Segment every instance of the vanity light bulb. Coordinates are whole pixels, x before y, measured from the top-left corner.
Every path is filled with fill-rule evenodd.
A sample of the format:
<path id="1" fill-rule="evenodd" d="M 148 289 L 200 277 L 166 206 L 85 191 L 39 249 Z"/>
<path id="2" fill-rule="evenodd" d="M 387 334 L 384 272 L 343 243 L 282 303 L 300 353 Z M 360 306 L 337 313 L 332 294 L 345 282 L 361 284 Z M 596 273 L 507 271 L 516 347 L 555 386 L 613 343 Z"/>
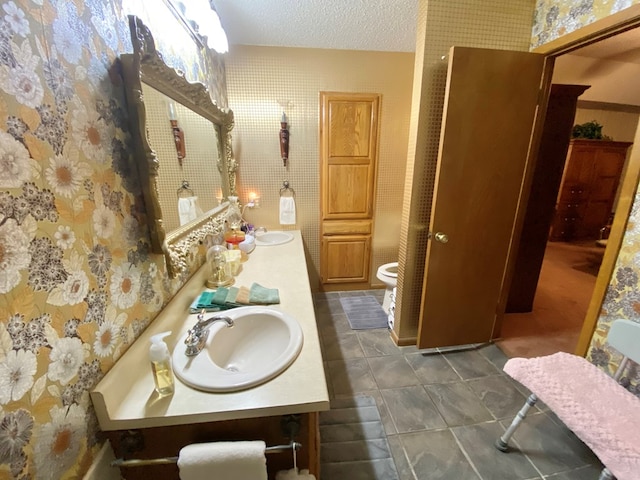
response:
<path id="1" fill-rule="evenodd" d="M 258 207 L 260 202 L 260 197 L 254 192 L 250 192 L 248 196 L 248 205 L 246 206 L 253 207 Z"/>
<path id="2" fill-rule="evenodd" d="M 173 101 L 170 101 L 168 105 L 169 111 L 169 119 L 172 120 L 177 120 L 176 110 L 175 109 L 175 105 Z"/>

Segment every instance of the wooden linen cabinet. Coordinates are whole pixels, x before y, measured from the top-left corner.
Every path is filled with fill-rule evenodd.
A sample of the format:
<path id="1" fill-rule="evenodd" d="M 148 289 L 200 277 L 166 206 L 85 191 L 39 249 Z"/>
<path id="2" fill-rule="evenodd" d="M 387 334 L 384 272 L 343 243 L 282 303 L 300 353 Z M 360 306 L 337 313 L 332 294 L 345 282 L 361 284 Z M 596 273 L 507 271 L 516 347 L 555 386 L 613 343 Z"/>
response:
<path id="1" fill-rule="evenodd" d="M 377 152 L 379 113 L 381 96 L 377 94 L 320 92 L 321 114 L 320 128 L 321 194 L 321 286 L 324 290 L 369 288 L 370 283 L 371 239 L 372 234 L 377 164 Z"/>

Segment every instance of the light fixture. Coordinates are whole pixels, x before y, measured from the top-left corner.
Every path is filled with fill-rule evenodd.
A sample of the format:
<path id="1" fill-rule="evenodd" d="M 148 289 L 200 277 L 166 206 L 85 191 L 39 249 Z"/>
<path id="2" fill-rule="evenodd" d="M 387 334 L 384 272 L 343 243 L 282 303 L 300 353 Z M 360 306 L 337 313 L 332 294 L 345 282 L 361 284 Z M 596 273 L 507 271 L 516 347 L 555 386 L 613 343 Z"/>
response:
<path id="1" fill-rule="evenodd" d="M 210 48 L 221 54 L 228 52 L 228 42 L 226 34 L 221 24 L 220 19 L 210 0 L 164 0 L 177 18 L 181 21 L 200 46 Z"/>
<path id="2" fill-rule="evenodd" d="M 250 208 L 258 208 L 260 205 L 260 197 L 257 193 L 253 192 L 249 192 L 248 197 L 248 202 L 246 206 Z"/>
<path id="3" fill-rule="evenodd" d="M 289 151 L 289 131 L 287 128 L 287 119 L 285 114 L 283 111 L 280 124 L 281 128 L 279 133 L 280 145 L 280 151 L 282 160 L 285 167 L 287 166 Z"/>
<path id="4" fill-rule="evenodd" d="M 169 101 L 168 108 L 169 106 L 169 117 L 172 131 L 176 148 L 178 160 L 180 167 L 182 167 L 184 159 L 186 155 L 186 148 L 184 134 L 183 130 L 178 126 L 178 123 L 175 105 L 173 101 Z"/>

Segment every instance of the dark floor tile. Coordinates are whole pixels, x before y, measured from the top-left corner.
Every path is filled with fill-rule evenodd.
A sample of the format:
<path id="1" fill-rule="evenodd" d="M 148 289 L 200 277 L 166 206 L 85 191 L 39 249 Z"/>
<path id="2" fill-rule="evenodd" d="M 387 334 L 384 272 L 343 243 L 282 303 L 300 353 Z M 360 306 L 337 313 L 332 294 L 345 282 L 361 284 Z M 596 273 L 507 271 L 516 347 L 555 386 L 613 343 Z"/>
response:
<path id="1" fill-rule="evenodd" d="M 373 439 L 339 442 L 321 443 L 321 463 L 338 462 L 342 462 L 391 458 L 391 455 L 386 438 Z"/>
<path id="2" fill-rule="evenodd" d="M 398 347 L 401 351 L 404 354 L 408 354 L 421 352 L 422 351 L 418 349 L 416 345 L 403 345 L 405 346 L 400 346 Z"/>
<path id="3" fill-rule="evenodd" d="M 319 421 L 320 425 L 332 425 L 349 424 L 363 422 L 373 422 L 380 421 L 380 417 L 377 409 L 375 405 L 370 406 L 365 406 L 346 408 L 333 409 L 326 411 L 320 412 L 320 416 Z"/>
<path id="4" fill-rule="evenodd" d="M 348 322 L 346 314 L 333 314 L 327 313 L 325 314 L 315 316 L 319 318 L 318 323 L 318 328 L 321 338 L 322 339 L 327 338 L 331 339 L 338 335 L 345 333 L 354 333 Z"/>
<path id="5" fill-rule="evenodd" d="M 412 353 L 404 355 L 415 372 L 417 376 L 423 384 L 440 383 L 445 382 L 458 381 L 461 379 L 440 353 L 432 354 Z"/>
<path id="6" fill-rule="evenodd" d="M 544 413 L 537 413 L 532 415 L 527 415 L 526 420 L 521 423 L 512 438 L 513 446 L 529 457 L 541 473 L 548 475 L 570 471 L 581 467 L 598 463 L 597 457 L 581 442 L 577 438 L 567 435 L 565 429 L 554 422 Z M 510 422 L 503 420 L 502 425 L 506 428 Z"/>
<path id="7" fill-rule="evenodd" d="M 343 314 L 344 312 L 339 297 L 335 297 L 327 300 L 318 300 L 315 304 L 315 310 L 316 314 L 323 314 L 327 313 L 334 314 Z"/>
<path id="8" fill-rule="evenodd" d="M 321 464 L 321 475 L 320 480 L 400 480 L 397 474 L 392 458 L 386 458 L 384 459 L 365 461 L 355 461 L 335 463 Z M 407 480 L 403 478 L 401 480 Z"/>
<path id="9" fill-rule="evenodd" d="M 350 441 L 386 438 L 386 434 L 380 420 L 375 421 L 352 423 L 343 423 L 327 425 L 320 425 L 320 434 L 321 442 L 346 442 Z"/>
<path id="10" fill-rule="evenodd" d="M 404 480 L 416 480 L 410 465 L 408 461 L 401 441 L 399 435 L 392 435 L 387 437 L 390 449 L 395 465 L 399 479 Z"/>
<path id="11" fill-rule="evenodd" d="M 602 469 L 602 466 L 598 465 L 589 465 L 589 466 L 558 474 L 552 475 L 545 477 L 545 480 L 596 480 L 598 479 Z"/>
<path id="12" fill-rule="evenodd" d="M 471 465 L 460 449 L 450 430 L 438 430 L 403 434 L 399 435 L 409 463 L 417 479 L 440 480 L 480 480 Z"/>
<path id="13" fill-rule="evenodd" d="M 369 366 L 365 358 L 353 358 L 342 360 L 329 360 L 327 363 L 333 388 L 333 393 L 337 396 L 350 394 L 354 394 L 377 389 L 377 385 L 369 368 Z"/>
<path id="14" fill-rule="evenodd" d="M 524 405 L 526 398 L 505 375 L 495 375 L 467 381 L 467 383 L 473 391 L 478 395 L 485 406 L 497 419 L 502 419 L 506 418 L 513 419 L 518 412 Z"/>
<path id="15" fill-rule="evenodd" d="M 326 381 L 329 398 L 331 398 L 334 396 L 333 392 L 333 388 L 331 378 L 331 374 L 329 366 L 327 362 L 323 360 L 323 367 L 325 374 L 325 379 Z"/>
<path id="16" fill-rule="evenodd" d="M 494 344 L 490 344 L 482 347 L 478 349 L 479 353 L 490 361 L 497 369 L 502 370 L 505 364 L 509 358 L 498 346 Z"/>
<path id="17" fill-rule="evenodd" d="M 340 298 L 341 297 L 348 297 L 361 296 L 368 295 L 369 292 L 366 290 L 354 290 L 350 291 L 342 291 L 338 292 Z"/>
<path id="18" fill-rule="evenodd" d="M 448 426 L 456 426 L 473 424 L 493 420 L 493 416 L 491 414 L 465 382 L 458 382 L 454 383 L 425 385 L 425 388 L 440 413 L 446 422 Z"/>
<path id="19" fill-rule="evenodd" d="M 357 331 L 357 334 L 366 357 L 370 357 L 390 355 L 398 355 L 402 353 L 400 349 L 391 338 L 388 329 L 372 329 L 368 330 L 361 330 Z"/>
<path id="20" fill-rule="evenodd" d="M 397 430 L 394 423 L 387 406 L 379 389 L 374 391 L 366 392 L 365 393 L 375 400 L 382 423 L 387 435 L 397 434 Z"/>
<path id="21" fill-rule="evenodd" d="M 493 479 L 507 479 L 512 480 L 538 478 L 538 473 L 526 456 L 519 452 L 502 453 L 493 444 L 505 431 L 497 421 L 469 426 L 463 426 L 452 428 L 453 433 L 480 475 L 484 480 Z"/>
<path id="22" fill-rule="evenodd" d="M 387 390 L 381 390 L 382 395 L 398 432 L 400 433 L 421 430 L 437 429 L 446 427 L 446 424 L 433 403 L 422 386 L 411 386 Z"/>
<path id="23" fill-rule="evenodd" d="M 322 337 L 322 341 L 323 349 L 322 354 L 325 361 L 364 357 L 364 353 L 361 347 L 357 336 L 355 332 L 349 332 L 332 335 L 328 334 Z"/>
<path id="24" fill-rule="evenodd" d="M 413 370 L 406 360 L 404 356 L 400 355 L 394 356 L 376 357 L 368 358 L 369 365 L 377 384 L 380 389 L 386 389 L 421 384 Z"/>
<path id="25" fill-rule="evenodd" d="M 344 397 L 339 399 L 335 399 L 331 400 L 330 405 L 332 410 L 336 409 L 349 408 L 371 407 L 376 405 L 376 400 L 372 396 L 368 395 L 358 395 L 350 397 Z"/>
<path id="26" fill-rule="evenodd" d="M 522 393 L 527 399 L 532 393 L 529 389 L 514 379 L 509 376 L 505 374 L 505 377 L 511 382 L 512 382 L 516 389 Z M 549 412 L 549 407 L 545 403 L 538 399 L 535 404 L 533 408 L 531 409 L 531 413 L 536 412 Z"/>
<path id="27" fill-rule="evenodd" d="M 335 299 L 339 298 L 339 293 L 337 292 L 315 292 L 312 297 L 315 305 L 317 302 L 326 301 L 331 299 Z"/>
<path id="28" fill-rule="evenodd" d="M 461 378 L 466 379 L 477 378 L 500 373 L 500 370 L 477 351 L 475 350 L 469 350 L 465 351 L 460 351 L 443 353 L 444 358 L 448 361 Z"/>

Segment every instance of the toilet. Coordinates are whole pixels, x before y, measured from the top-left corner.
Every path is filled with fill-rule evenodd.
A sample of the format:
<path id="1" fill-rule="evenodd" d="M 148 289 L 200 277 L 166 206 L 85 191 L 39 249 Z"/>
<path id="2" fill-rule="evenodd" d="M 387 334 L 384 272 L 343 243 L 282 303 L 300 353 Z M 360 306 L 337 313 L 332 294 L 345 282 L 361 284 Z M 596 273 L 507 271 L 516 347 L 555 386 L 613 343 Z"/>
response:
<path id="1" fill-rule="evenodd" d="M 382 306 L 383 309 L 388 315 L 391 304 L 394 299 L 392 299 L 392 294 L 397 282 L 398 262 L 391 262 L 380 266 L 377 271 L 376 276 L 378 279 L 386 285 L 386 289 Z"/>

